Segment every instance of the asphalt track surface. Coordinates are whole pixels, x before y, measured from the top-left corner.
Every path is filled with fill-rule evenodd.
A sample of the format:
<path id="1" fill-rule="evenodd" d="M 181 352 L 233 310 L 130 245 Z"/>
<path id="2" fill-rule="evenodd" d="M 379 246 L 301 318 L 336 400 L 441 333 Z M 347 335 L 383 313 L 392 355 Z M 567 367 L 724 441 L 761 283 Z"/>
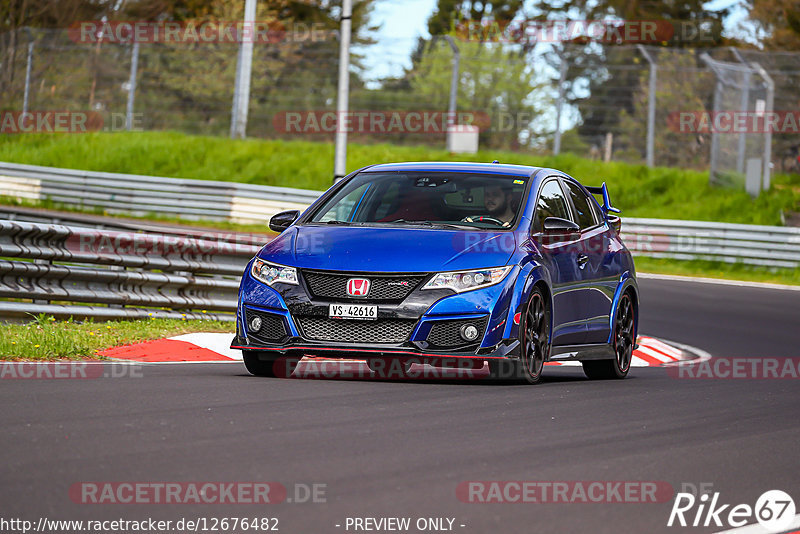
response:
<path id="1" fill-rule="evenodd" d="M 90 380 L 0 380 L 0 452 L 0 514 L 3 518 L 100 519 L 278 517 L 280 533 L 354 532 L 345 528 L 347 517 L 411 517 L 454 517 L 454 531 L 467 533 L 602 532 L 711 532 L 724 529 L 666 528 L 672 501 L 652 504 L 461 503 L 455 492 L 459 482 L 481 480 L 561 481 L 665 481 L 678 491 L 683 483 L 711 483 L 724 503 L 753 505 L 760 494 L 769 489 L 784 489 L 800 504 L 800 389 L 798 380 L 694 380 L 673 378 L 663 369 L 634 369 L 625 381 L 589 382 L 578 368 L 548 368 L 545 381 L 537 386 L 507 383 L 260 379 L 249 376 L 238 364 L 148 365 L 139 376 Z M 800 292 L 641 279 L 642 333 L 703 348 L 716 357 L 800 357 Z M 68 497 L 71 484 L 90 481 L 169 482 L 180 481 L 277 481 L 292 490 L 294 484 L 326 484 L 325 503 L 254 505 L 199 505 L 77 504 Z"/>

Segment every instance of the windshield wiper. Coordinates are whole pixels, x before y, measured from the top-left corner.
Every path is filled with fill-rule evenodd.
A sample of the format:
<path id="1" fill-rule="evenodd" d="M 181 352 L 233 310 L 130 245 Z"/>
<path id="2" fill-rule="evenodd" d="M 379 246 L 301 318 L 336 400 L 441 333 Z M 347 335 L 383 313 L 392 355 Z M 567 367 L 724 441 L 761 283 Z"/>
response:
<path id="1" fill-rule="evenodd" d="M 430 227 L 438 226 L 443 227 L 459 229 L 474 229 L 475 227 L 471 226 L 456 224 L 455 223 L 424 221 L 410 221 L 403 219 L 398 219 L 390 222 L 390 224 L 400 223 L 404 224 L 425 226 Z"/>

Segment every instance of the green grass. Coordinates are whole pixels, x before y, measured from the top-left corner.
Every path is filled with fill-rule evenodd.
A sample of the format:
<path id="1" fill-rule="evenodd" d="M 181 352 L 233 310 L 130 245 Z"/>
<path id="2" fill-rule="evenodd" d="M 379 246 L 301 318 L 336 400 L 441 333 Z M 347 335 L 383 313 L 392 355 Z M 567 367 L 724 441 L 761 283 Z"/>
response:
<path id="1" fill-rule="evenodd" d="M 637 272 L 710 278 L 789 285 L 800 285 L 800 270 L 772 268 L 729 263 L 697 260 L 688 261 L 634 256 L 635 264 Z"/>
<path id="2" fill-rule="evenodd" d="M 0 137 L 0 161 L 100 171 L 240 182 L 321 190 L 327 189 L 331 184 L 334 149 L 331 143 L 253 139 L 233 140 L 220 137 L 193 136 L 174 132 L 117 133 L 5 135 Z M 774 225 L 780 224 L 781 211 L 797 210 L 800 203 L 800 177 L 776 176 L 774 182 L 783 188 L 774 188 L 754 200 L 743 191 L 713 187 L 708 184 L 708 173 L 693 170 L 645 166 L 620 162 L 603 163 L 568 154 L 552 156 L 496 151 L 482 151 L 475 155 L 452 155 L 442 148 L 378 144 L 348 146 L 348 171 L 370 164 L 385 162 L 446 160 L 493 161 L 551 167 L 565 171 L 588 185 L 608 182 L 613 203 L 622 210 L 625 216 L 717 221 Z"/>
<path id="3" fill-rule="evenodd" d="M 96 353 L 105 349 L 127 344 L 195 332 L 233 332 L 233 323 L 208 320 L 155 319 L 96 323 L 92 321 L 58 321 L 51 317 L 40 315 L 27 324 L 0 323 L 0 360 L 31 360 L 35 361 L 104 359 Z"/>

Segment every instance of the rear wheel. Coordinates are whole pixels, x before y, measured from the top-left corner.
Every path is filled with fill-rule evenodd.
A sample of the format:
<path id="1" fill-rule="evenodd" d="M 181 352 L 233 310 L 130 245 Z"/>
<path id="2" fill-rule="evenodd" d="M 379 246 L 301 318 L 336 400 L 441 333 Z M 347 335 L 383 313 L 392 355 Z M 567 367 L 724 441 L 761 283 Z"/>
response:
<path id="1" fill-rule="evenodd" d="M 584 373 L 589 379 L 621 379 L 626 377 L 629 372 L 635 340 L 635 312 L 633 302 L 629 293 L 625 293 L 621 298 L 616 311 L 613 337 L 614 359 L 586 361 L 582 362 Z"/>
<path id="2" fill-rule="evenodd" d="M 243 360 L 246 368 L 253 376 L 287 378 L 295 371 L 300 358 L 283 356 L 277 358 L 272 355 L 266 355 L 262 352 L 258 351 L 247 351 L 243 353 Z"/>

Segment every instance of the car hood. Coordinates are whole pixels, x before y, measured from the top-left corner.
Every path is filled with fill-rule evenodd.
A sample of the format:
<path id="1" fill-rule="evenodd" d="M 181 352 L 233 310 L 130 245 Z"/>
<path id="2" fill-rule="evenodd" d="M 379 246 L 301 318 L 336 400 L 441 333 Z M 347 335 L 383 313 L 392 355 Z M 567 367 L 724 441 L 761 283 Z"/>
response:
<path id="1" fill-rule="evenodd" d="M 428 272 L 473 269 L 506 265 L 516 247 L 514 232 L 468 231 L 406 227 L 401 228 L 342 226 L 293 226 L 265 246 L 259 254 L 261 258 L 281 264 L 311 269 L 371 272 Z"/>

